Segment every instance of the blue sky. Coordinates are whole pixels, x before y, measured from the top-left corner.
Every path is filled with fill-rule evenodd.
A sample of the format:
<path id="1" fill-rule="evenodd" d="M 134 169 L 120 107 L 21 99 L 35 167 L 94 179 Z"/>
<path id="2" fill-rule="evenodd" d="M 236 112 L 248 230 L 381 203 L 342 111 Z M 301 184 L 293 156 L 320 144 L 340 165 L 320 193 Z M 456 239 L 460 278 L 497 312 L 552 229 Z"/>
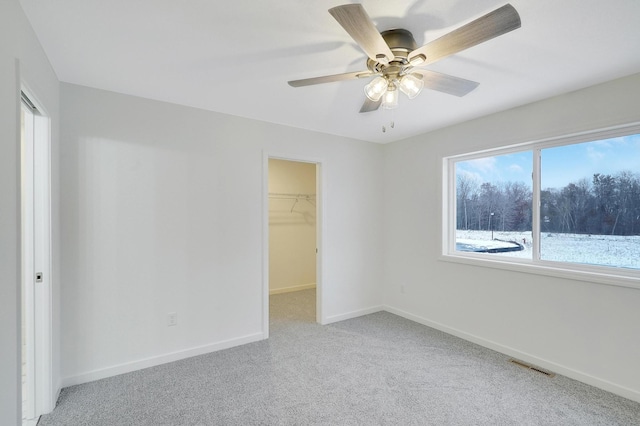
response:
<path id="1" fill-rule="evenodd" d="M 614 175 L 621 171 L 630 171 L 634 173 L 640 173 L 640 134 L 546 149 L 542 150 L 542 188 L 561 188 L 572 182 L 576 182 L 585 177 L 591 182 L 593 174 L 597 173 Z M 512 181 L 531 185 L 532 163 L 532 151 L 489 157 L 457 163 L 456 174 L 463 174 L 476 179 L 480 182 L 490 182 L 494 183 Z"/>
<path id="2" fill-rule="evenodd" d="M 569 183 L 577 181 L 582 178 L 586 178 L 591 182 L 593 174 L 597 173 L 614 175 L 622 171 L 630 171 L 634 173 L 640 173 L 640 135 L 628 136 L 548 149 L 542 151 L 542 188 L 563 187 Z"/>
<path id="3" fill-rule="evenodd" d="M 490 182 L 494 184 L 501 182 L 522 182 L 532 187 L 532 151 L 525 152 L 489 157 L 466 161 L 456 163 L 456 175 L 465 175 L 481 183 L 486 182 Z"/>

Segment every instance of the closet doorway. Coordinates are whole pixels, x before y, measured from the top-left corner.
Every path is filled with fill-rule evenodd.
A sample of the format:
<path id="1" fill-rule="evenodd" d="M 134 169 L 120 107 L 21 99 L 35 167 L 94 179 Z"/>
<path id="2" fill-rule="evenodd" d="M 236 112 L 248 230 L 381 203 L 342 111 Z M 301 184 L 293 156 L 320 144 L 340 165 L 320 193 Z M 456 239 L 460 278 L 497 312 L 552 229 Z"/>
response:
<path id="1" fill-rule="evenodd" d="M 267 249 L 268 269 L 268 298 L 269 324 L 273 325 L 282 319 L 310 322 L 321 322 L 320 304 L 319 255 L 319 205 L 320 199 L 319 188 L 320 164 L 312 162 L 270 157 L 267 161 L 268 213 L 268 245 Z"/>

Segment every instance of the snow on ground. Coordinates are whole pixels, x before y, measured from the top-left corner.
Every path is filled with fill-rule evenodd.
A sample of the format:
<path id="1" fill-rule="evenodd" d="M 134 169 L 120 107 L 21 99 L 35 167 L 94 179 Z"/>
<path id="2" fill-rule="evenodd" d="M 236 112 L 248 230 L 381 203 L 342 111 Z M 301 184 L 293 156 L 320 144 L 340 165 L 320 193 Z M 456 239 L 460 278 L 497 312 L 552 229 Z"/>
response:
<path id="1" fill-rule="evenodd" d="M 542 260 L 622 267 L 627 268 L 640 269 L 640 236 L 583 235 L 579 234 L 541 233 L 541 256 Z M 493 240 L 515 241 L 524 246 L 524 250 L 503 253 L 487 254 L 493 256 L 505 256 L 515 258 L 532 259 L 532 232 L 503 232 L 493 231 Z M 481 246 L 492 240 L 492 231 L 474 231 L 456 230 L 456 237 L 457 241 L 465 240 L 465 243 L 469 244 L 475 241 Z"/>

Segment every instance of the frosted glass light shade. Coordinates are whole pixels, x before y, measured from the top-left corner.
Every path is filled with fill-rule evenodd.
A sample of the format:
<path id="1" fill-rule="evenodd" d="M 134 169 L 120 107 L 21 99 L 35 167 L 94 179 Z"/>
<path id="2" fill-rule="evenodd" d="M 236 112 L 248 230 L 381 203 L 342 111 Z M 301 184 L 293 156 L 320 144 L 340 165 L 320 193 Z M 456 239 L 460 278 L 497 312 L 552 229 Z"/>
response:
<path id="1" fill-rule="evenodd" d="M 377 77 L 364 87 L 364 90 L 367 97 L 369 99 L 372 101 L 377 102 L 382 96 L 386 91 L 389 83 L 385 78 L 381 77 Z"/>
<path id="2" fill-rule="evenodd" d="M 400 90 L 404 93 L 411 99 L 415 98 L 419 94 L 423 88 L 424 84 L 423 80 L 413 73 L 405 75 L 401 79 L 399 85 Z"/>
<path id="3" fill-rule="evenodd" d="M 382 107 L 385 109 L 392 109 L 398 107 L 398 91 L 396 87 L 393 87 L 386 91 L 383 96 Z"/>

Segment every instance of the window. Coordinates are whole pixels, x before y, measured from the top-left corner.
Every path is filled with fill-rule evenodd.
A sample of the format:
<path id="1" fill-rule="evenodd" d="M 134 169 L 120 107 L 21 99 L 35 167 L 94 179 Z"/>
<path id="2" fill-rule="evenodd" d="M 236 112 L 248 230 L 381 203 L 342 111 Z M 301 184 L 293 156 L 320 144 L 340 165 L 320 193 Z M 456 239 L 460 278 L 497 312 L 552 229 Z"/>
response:
<path id="1" fill-rule="evenodd" d="M 482 157 L 455 163 L 456 189 L 456 251 L 499 254 L 506 256 L 531 259 L 532 225 L 532 151 Z"/>
<path id="2" fill-rule="evenodd" d="M 640 160 L 640 126 L 536 142 L 507 148 L 446 158 L 444 163 L 447 181 L 447 203 L 445 210 L 444 256 L 461 259 L 489 260 L 551 270 L 585 273 L 632 278 L 632 286 L 640 285 Z"/>

